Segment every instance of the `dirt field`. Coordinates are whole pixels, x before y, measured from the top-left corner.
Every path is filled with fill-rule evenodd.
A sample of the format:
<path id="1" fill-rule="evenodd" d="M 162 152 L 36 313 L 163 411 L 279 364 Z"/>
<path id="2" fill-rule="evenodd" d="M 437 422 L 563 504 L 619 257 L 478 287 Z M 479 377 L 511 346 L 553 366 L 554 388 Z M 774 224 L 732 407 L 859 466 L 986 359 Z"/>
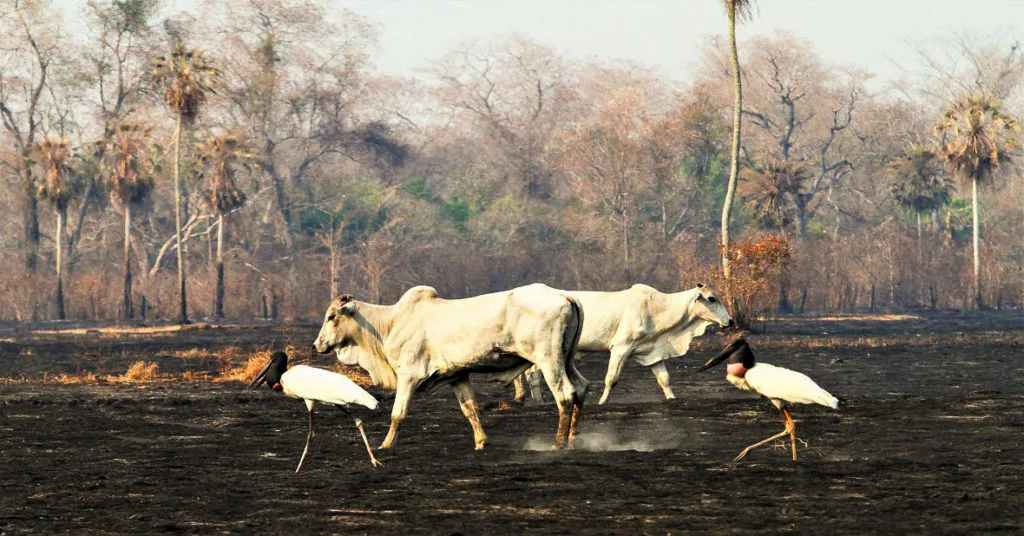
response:
<path id="1" fill-rule="evenodd" d="M 248 392 L 241 383 L 187 382 L 61 385 L 37 381 L 52 374 L 120 373 L 138 359 L 156 362 L 163 373 L 203 370 L 229 347 L 242 359 L 255 350 L 310 344 L 317 328 L 268 326 L 138 330 L 130 335 L 110 330 L 0 327 L 0 378 L 13 378 L 0 386 L 0 534 L 183 533 L 547 534 L 775 534 L 1022 534 L 1024 519 L 1024 314 L 996 314 L 980 316 L 790 318 L 748 338 L 761 360 L 803 371 L 842 400 L 838 412 L 811 406 L 795 410 L 800 459 L 794 464 L 783 444 L 756 450 L 738 464 L 728 462 L 745 446 L 782 430 L 782 423 L 769 403 L 726 384 L 723 368 L 704 374 L 690 374 L 723 345 L 721 336 L 705 335 L 686 358 L 669 363 L 678 400 L 664 402 L 650 372 L 629 363 L 608 406 L 587 406 L 576 450 L 548 452 L 557 416 L 552 403 L 485 412 L 483 419 L 491 441 L 486 451 L 474 452 L 471 431 L 448 388 L 415 399 L 394 450 L 378 453 L 385 467 L 371 470 L 353 423 L 335 408 L 320 408 L 319 431 L 302 474 L 293 473 L 306 436 L 304 404 L 264 390 Z M 374 446 L 386 433 L 390 402 L 383 411 L 363 416 Z M 580 367 L 592 382 L 591 401 L 596 401 L 604 374 L 602 358 L 590 357 Z M 475 384 L 482 403 L 508 399 L 511 391 L 482 381 Z"/>

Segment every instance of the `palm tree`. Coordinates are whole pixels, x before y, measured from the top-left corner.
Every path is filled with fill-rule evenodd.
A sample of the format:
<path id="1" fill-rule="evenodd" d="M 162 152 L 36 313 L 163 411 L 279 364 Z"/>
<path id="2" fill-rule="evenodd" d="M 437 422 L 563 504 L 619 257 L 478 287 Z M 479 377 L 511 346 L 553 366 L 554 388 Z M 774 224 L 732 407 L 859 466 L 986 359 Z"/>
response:
<path id="1" fill-rule="evenodd" d="M 738 176 L 741 129 L 742 95 L 742 86 L 736 39 L 736 22 L 750 18 L 755 0 L 723 0 L 729 23 L 730 50 L 733 74 L 734 96 L 733 137 L 732 135 L 730 174 L 725 198 L 723 205 L 721 225 L 722 247 L 722 259 L 723 275 L 726 281 L 726 302 L 732 304 L 730 287 L 729 250 L 730 245 L 729 226 L 731 212 Z"/>
<path id="2" fill-rule="evenodd" d="M 201 49 L 188 49 L 183 43 L 179 43 L 171 54 L 154 60 L 153 78 L 158 87 L 164 88 L 165 103 L 176 116 L 173 169 L 175 192 L 175 214 L 180 306 L 179 322 L 188 323 L 185 268 L 181 226 L 181 189 L 179 168 L 180 152 L 180 136 L 183 122 L 189 125 L 193 123 L 209 94 L 214 92 L 219 74 Z"/>
<path id="3" fill-rule="evenodd" d="M 236 186 L 234 179 L 239 165 L 245 165 L 254 156 L 245 152 L 237 137 L 229 134 L 210 136 L 206 142 L 199 144 L 201 157 L 210 170 L 210 187 L 205 193 L 206 204 L 217 214 L 218 222 L 216 261 L 217 280 L 214 309 L 216 318 L 223 318 L 224 285 L 223 241 L 224 233 L 224 218 L 227 213 L 243 205 L 246 201 L 246 194 Z"/>
<path id="4" fill-rule="evenodd" d="M 784 236 L 787 228 L 793 223 L 796 206 L 795 200 L 804 184 L 811 179 L 807 166 L 797 161 L 772 159 L 763 163 L 760 167 L 746 170 L 743 174 L 745 179 L 740 186 L 741 193 L 747 200 L 747 205 L 754 209 L 754 219 L 762 228 L 778 230 Z"/>
<path id="5" fill-rule="evenodd" d="M 108 144 L 106 152 L 111 164 L 109 183 L 111 196 L 124 210 L 124 255 L 123 314 L 125 319 L 133 319 L 132 294 L 132 274 L 130 260 L 130 250 L 131 208 L 143 203 L 148 197 L 154 185 L 152 174 L 145 169 L 143 157 L 144 145 L 149 133 L 139 125 L 132 123 L 126 123 L 117 126 Z"/>
<path id="6" fill-rule="evenodd" d="M 978 184 L 990 177 L 1000 163 L 1009 161 L 1011 152 L 1016 148 L 1018 126 L 1015 118 L 1003 111 L 1001 102 L 997 97 L 986 93 L 975 93 L 963 96 L 945 110 L 942 119 L 935 125 L 935 134 L 940 140 L 939 154 L 963 180 L 970 180 L 972 185 L 973 249 L 974 286 L 977 309 L 984 309 L 980 272 L 980 222 Z"/>
<path id="7" fill-rule="evenodd" d="M 897 202 L 905 208 L 914 211 L 916 215 L 917 236 L 920 256 L 922 233 L 922 213 L 934 211 L 948 202 L 951 194 L 951 186 L 942 167 L 937 153 L 921 144 L 912 144 L 903 155 L 889 162 L 883 169 L 883 175 L 892 182 L 890 189 Z"/>
<path id="8" fill-rule="evenodd" d="M 60 320 L 66 319 L 63 290 L 63 260 L 62 256 L 68 203 L 75 193 L 70 178 L 70 168 L 68 160 L 70 155 L 70 145 L 67 139 L 52 139 L 48 137 L 33 146 L 36 159 L 44 169 L 44 179 L 38 187 L 38 198 L 48 201 L 54 206 L 57 218 L 55 239 L 57 287 L 56 292 L 57 315 Z"/>

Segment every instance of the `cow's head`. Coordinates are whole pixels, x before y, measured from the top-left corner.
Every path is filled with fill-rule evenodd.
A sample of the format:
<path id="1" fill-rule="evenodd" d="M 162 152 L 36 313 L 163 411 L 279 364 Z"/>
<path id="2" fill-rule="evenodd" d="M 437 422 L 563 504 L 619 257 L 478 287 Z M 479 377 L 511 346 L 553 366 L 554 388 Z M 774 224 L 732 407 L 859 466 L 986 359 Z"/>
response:
<path id="1" fill-rule="evenodd" d="M 333 300 L 326 312 L 321 329 L 312 347 L 315 351 L 324 355 L 334 351 L 339 361 L 347 365 L 357 365 L 366 370 L 375 385 L 388 389 L 394 389 L 397 384 L 397 377 L 387 358 L 377 326 L 381 320 L 379 316 L 371 312 L 374 306 L 359 303 L 350 295 L 346 294 Z M 361 312 L 360 305 L 368 309 Z"/>
<path id="2" fill-rule="evenodd" d="M 712 289 L 702 283 L 698 283 L 694 290 L 696 294 L 692 307 L 692 313 L 699 318 L 706 321 L 717 325 L 723 328 L 735 326 L 735 323 L 722 301 Z"/>
<path id="3" fill-rule="evenodd" d="M 334 299 L 326 311 L 321 329 L 312 347 L 315 351 L 322 354 L 326 354 L 332 351 L 339 352 L 347 347 L 355 345 L 365 329 L 355 318 L 358 312 L 357 303 L 352 295 L 346 294 Z"/>

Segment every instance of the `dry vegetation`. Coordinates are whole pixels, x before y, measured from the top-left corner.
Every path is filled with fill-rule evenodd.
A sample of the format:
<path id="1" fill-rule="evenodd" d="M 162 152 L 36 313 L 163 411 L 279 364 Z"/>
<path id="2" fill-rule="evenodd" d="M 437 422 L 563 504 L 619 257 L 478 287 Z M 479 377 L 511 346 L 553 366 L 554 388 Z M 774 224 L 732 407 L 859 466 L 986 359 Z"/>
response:
<path id="1" fill-rule="evenodd" d="M 574 60 L 543 44 L 509 36 L 459 45 L 410 82 L 384 76 L 373 68 L 377 37 L 368 21 L 346 11 L 342 27 L 330 2 L 228 2 L 207 6 L 200 25 L 189 23 L 188 46 L 206 50 L 216 87 L 181 137 L 187 291 L 192 318 L 214 317 L 221 292 L 227 318 L 314 320 L 330 297 L 347 291 L 369 301 L 391 301 L 412 284 L 430 284 L 446 297 L 473 295 L 540 281 L 557 287 L 608 290 L 642 282 L 670 292 L 707 279 L 718 266 L 719 223 L 728 165 L 733 90 L 721 41 L 683 55 L 702 62 L 691 78 L 675 84 L 642 65 Z M 898 93 L 874 94 L 865 85 L 870 73 L 831 64 L 798 36 L 768 35 L 741 40 L 740 55 L 746 77 L 743 153 L 732 242 L 765 235 L 784 236 L 792 251 L 776 290 L 750 304 L 752 313 L 780 306 L 800 312 L 888 312 L 972 309 L 971 187 L 940 160 L 933 128 L 966 85 L 996 95 L 1006 117 L 1021 113 L 1022 53 L 996 36 L 951 38 Z M 65 210 L 64 294 L 68 319 L 174 318 L 178 315 L 171 144 L 175 123 L 167 119 L 163 93 L 148 86 L 154 58 L 167 58 L 174 40 L 149 2 L 82 2 L 88 32 L 68 35 L 55 30 L 64 13 L 28 1 L 0 15 L 1 100 L 8 111 L 0 137 L 0 204 L 10 208 L 0 214 L 0 319 L 28 321 L 56 318 L 51 207 L 34 197 L 48 170 L 33 163 L 27 131 L 73 133 Z M 981 184 L 983 301 L 991 307 L 1018 307 L 1024 297 L 1021 177 L 1013 161 L 1001 161 Z M 213 133 L 253 133 L 234 142 L 231 163 L 202 142 Z M 210 194 L 232 184 L 231 203 L 208 203 Z M 275 20 L 275 31 L 302 39 L 281 39 L 259 26 L 262 20 Z M 110 118 L 110 128 L 95 128 L 92 117 Z"/>

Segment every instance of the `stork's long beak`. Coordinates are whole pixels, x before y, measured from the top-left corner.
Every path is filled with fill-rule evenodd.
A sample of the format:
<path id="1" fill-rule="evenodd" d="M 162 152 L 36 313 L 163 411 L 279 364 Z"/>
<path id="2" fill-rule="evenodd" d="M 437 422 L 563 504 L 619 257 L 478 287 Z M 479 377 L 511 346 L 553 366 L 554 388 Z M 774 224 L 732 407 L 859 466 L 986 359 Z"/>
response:
<path id="1" fill-rule="evenodd" d="M 266 381 L 266 376 L 269 369 L 272 363 L 268 363 L 264 368 L 255 378 L 249 385 L 248 387 L 250 390 L 254 390 Z"/>
<path id="2" fill-rule="evenodd" d="M 709 360 L 705 363 L 701 369 L 701 371 L 707 370 L 715 366 L 728 359 L 729 355 L 728 351 L 721 354 Z"/>
<path id="3" fill-rule="evenodd" d="M 744 343 L 743 339 L 739 339 L 728 346 L 718 355 L 712 358 L 705 363 L 701 369 L 701 371 L 707 370 L 717 365 L 726 360 Z"/>

